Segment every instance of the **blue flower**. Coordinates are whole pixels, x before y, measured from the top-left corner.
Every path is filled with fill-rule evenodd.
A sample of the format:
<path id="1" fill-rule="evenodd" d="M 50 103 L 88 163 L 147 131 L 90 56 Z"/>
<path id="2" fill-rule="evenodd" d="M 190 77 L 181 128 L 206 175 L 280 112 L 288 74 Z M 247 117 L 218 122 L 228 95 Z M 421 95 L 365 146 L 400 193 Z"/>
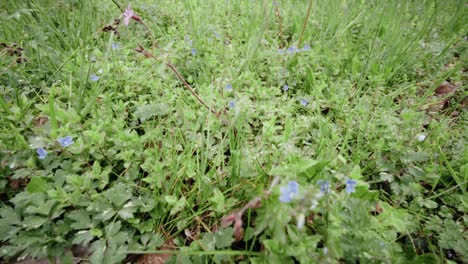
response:
<path id="1" fill-rule="evenodd" d="M 305 45 L 302 49 L 302 51 L 310 51 L 311 49 L 312 48 L 308 45 Z"/>
<path id="2" fill-rule="evenodd" d="M 288 91 L 289 90 L 289 86 L 285 84 L 285 86 L 284 84 L 282 90 L 284 91 Z"/>
<path id="3" fill-rule="evenodd" d="M 280 190 L 281 194 L 279 198 L 280 201 L 284 203 L 288 203 L 292 201 L 291 200 L 297 196 L 299 192 L 299 184 L 295 181 L 291 181 L 289 182 L 288 182 L 287 186 L 284 186 L 280 187 Z"/>
<path id="4" fill-rule="evenodd" d="M 197 50 L 194 48 L 191 49 L 191 54 L 194 55 L 197 53 Z"/>
<path id="5" fill-rule="evenodd" d="M 227 84 L 225 89 L 228 91 L 232 91 L 232 84 L 228 83 L 230 84 Z"/>
<path id="6" fill-rule="evenodd" d="M 320 187 L 321 192 L 324 193 L 329 193 L 330 189 L 330 182 L 326 180 L 321 180 L 317 181 L 317 183 Z"/>
<path id="7" fill-rule="evenodd" d="M 112 50 L 113 48 L 114 50 L 119 48 L 119 45 L 116 43 L 114 43 L 110 46 L 112 46 Z"/>
<path id="8" fill-rule="evenodd" d="M 73 144 L 74 142 L 72 137 L 71 136 L 67 136 L 63 138 L 58 138 L 57 140 L 61 145 L 63 147 L 67 147 Z"/>
<path id="9" fill-rule="evenodd" d="M 355 187 L 357 183 L 356 181 L 351 179 L 347 179 L 346 181 L 346 185 L 345 189 L 347 193 L 351 193 L 355 192 Z"/>
<path id="10" fill-rule="evenodd" d="M 96 75 L 95 76 L 94 74 L 90 76 L 90 79 L 93 81 L 98 81 L 100 77 Z"/>
<path id="11" fill-rule="evenodd" d="M 285 53 L 284 52 L 284 50 L 282 49 L 278 49 L 278 53 L 281 54 Z"/>
<path id="12" fill-rule="evenodd" d="M 47 155 L 48 154 L 46 150 L 43 148 L 38 148 L 36 151 L 36 152 L 38 155 L 39 159 L 44 159 Z"/>
<path id="13" fill-rule="evenodd" d="M 293 47 L 291 47 L 287 49 L 287 53 L 291 54 L 292 53 L 295 51 Z"/>
<path id="14" fill-rule="evenodd" d="M 234 108 L 235 106 L 235 102 L 234 101 L 230 101 L 228 106 L 230 107 L 228 108 Z"/>
<path id="15" fill-rule="evenodd" d="M 308 101 L 307 99 L 301 99 L 300 102 L 301 105 L 305 107 L 306 106 L 307 106 L 309 102 Z"/>

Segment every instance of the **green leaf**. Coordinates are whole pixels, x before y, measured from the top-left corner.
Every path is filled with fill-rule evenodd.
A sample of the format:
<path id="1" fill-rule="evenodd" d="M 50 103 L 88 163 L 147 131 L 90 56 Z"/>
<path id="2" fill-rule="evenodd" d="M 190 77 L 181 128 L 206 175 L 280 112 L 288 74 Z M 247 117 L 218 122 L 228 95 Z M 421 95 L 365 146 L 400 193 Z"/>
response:
<path id="1" fill-rule="evenodd" d="M 177 199 L 177 197 L 170 195 L 168 195 L 164 197 L 166 202 L 170 205 L 172 205 L 172 210 L 171 208 L 170 215 L 171 215 L 175 214 L 180 211 L 185 207 L 186 203 L 186 199 L 183 195 L 181 199 Z"/>
<path id="2" fill-rule="evenodd" d="M 134 114 L 136 118 L 138 118 L 143 122 L 156 116 L 163 116 L 168 114 L 170 107 L 168 104 L 164 103 L 161 103 L 157 104 L 147 104 L 139 106 L 137 108 Z"/>
<path id="3" fill-rule="evenodd" d="M 353 197 L 360 198 L 366 200 L 373 201 L 378 200 L 379 196 L 379 191 L 374 191 L 368 190 L 368 186 L 358 186 L 357 185 L 356 190 L 352 195 Z"/>
<path id="4" fill-rule="evenodd" d="M 353 169 L 349 176 L 349 178 L 353 179 L 358 180 L 362 178 L 361 170 L 359 166 L 360 165 L 355 165 Z"/>
<path id="5" fill-rule="evenodd" d="M 234 229 L 231 227 L 227 227 L 229 228 L 221 228 L 215 233 L 214 238 L 216 248 L 219 249 L 230 247 L 231 245 L 235 240 L 233 236 L 234 234 Z"/>
<path id="6" fill-rule="evenodd" d="M 39 227 L 48 221 L 49 220 L 45 217 L 35 216 L 29 216 L 31 217 L 26 217 L 23 222 L 23 225 L 27 227 L 27 229 L 35 229 Z"/>
<path id="7" fill-rule="evenodd" d="M 226 211 L 225 204 L 225 200 L 224 196 L 221 191 L 217 188 L 216 187 L 213 191 L 213 197 L 209 198 L 209 200 L 214 204 L 210 208 L 216 212 L 221 213 L 225 212 Z"/>
<path id="8" fill-rule="evenodd" d="M 430 200 L 425 200 L 424 199 L 423 204 L 426 208 L 433 209 L 438 207 L 438 203 L 434 201 Z"/>
<path id="9" fill-rule="evenodd" d="M 104 254 L 106 250 L 106 245 L 105 241 L 99 240 L 93 243 L 91 247 L 92 254 L 90 260 L 92 264 L 98 264 L 103 263 L 104 258 Z"/>
<path id="10" fill-rule="evenodd" d="M 85 229 L 92 228 L 93 226 L 91 219 L 88 213 L 84 210 L 74 210 L 67 214 L 66 217 L 75 221 L 69 226 L 73 228 L 74 229 Z"/>
<path id="11" fill-rule="evenodd" d="M 120 207 L 127 201 L 132 197 L 131 191 L 129 191 L 124 183 L 119 182 L 119 183 L 105 192 L 104 195 L 110 201 L 117 207 Z"/>
<path id="12" fill-rule="evenodd" d="M 14 225 L 20 223 L 20 219 L 14 210 L 10 207 L 4 206 L 6 207 L 0 208 L 0 226 Z"/>
<path id="13" fill-rule="evenodd" d="M 136 207 L 131 201 L 129 202 L 123 206 L 123 208 L 118 211 L 119 216 L 125 219 L 133 218 L 133 213 L 136 212 Z"/>
<path id="14" fill-rule="evenodd" d="M 29 193 L 37 193 L 46 192 L 48 189 L 48 185 L 46 180 L 41 177 L 32 177 L 29 183 L 26 188 Z"/>

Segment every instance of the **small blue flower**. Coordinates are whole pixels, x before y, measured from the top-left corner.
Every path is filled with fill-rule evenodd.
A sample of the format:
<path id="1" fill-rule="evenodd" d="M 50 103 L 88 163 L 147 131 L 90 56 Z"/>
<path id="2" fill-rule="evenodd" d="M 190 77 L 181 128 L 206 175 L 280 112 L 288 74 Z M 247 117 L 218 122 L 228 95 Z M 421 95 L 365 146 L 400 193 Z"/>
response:
<path id="1" fill-rule="evenodd" d="M 308 101 L 307 99 L 301 99 L 300 102 L 301 105 L 305 107 L 306 106 L 307 106 L 309 102 Z"/>
<path id="2" fill-rule="evenodd" d="M 194 48 L 191 49 L 191 54 L 194 55 L 197 53 L 197 50 Z"/>
<path id="3" fill-rule="evenodd" d="M 43 148 L 38 148 L 36 151 L 36 152 L 38 155 L 39 159 L 44 159 L 47 155 L 48 154 L 46 150 Z"/>
<path id="4" fill-rule="evenodd" d="M 310 51 L 311 49 L 312 48 L 308 45 L 305 45 L 302 49 L 302 51 Z"/>
<path id="5" fill-rule="evenodd" d="M 63 138 L 58 138 L 57 140 L 61 145 L 63 147 L 67 147 L 73 144 L 74 142 L 72 137 L 71 136 L 67 136 Z"/>
<path id="6" fill-rule="evenodd" d="M 235 106 L 235 102 L 234 101 L 230 101 L 228 105 L 230 109 L 231 108 L 234 108 Z"/>
<path id="7" fill-rule="evenodd" d="M 289 86 L 285 84 L 285 86 L 284 84 L 282 90 L 284 91 L 288 91 L 289 90 Z"/>
<path id="8" fill-rule="evenodd" d="M 93 75 L 90 76 L 90 79 L 93 81 L 97 81 L 101 78 L 98 76 L 93 74 Z"/>
<path id="9" fill-rule="evenodd" d="M 291 181 L 289 182 L 288 182 L 287 186 L 284 186 L 280 187 L 280 190 L 281 194 L 279 198 L 280 201 L 284 203 L 288 203 L 292 201 L 291 200 L 297 196 L 299 192 L 299 184 L 295 181 Z"/>
<path id="10" fill-rule="evenodd" d="M 317 183 L 320 187 L 321 192 L 324 193 L 329 193 L 330 189 L 330 182 L 326 180 L 321 180 L 317 181 Z"/>
<path id="11" fill-rule="evenodd" d="M 220 35 L 218 33 L 214 32 L 214 36 L 217 37 L 215 38 L 219 40 L 220 39 Z"/>
<path id="12" fill-rule="evenodd" d="M 291 54 L 292 53 L 295 51 L 293 47 L 291 47 L 287 49 L 287 53 Z"/>
<path id="13" fill-rule="evenodd" d="M 284 50 L 282 49 L 278 49 L 278 53 L 281 54 L 285 53 L 284 52 Z"/>
<path id="14" fill-rule="evenodd" d="M 347 179 L 346 181 L 346 185 L 345 189 L 347 193 L 351 193 L 355 192 L 355 187 L 357 183 L 356 181 L 351 179 Z"/>
<path id="15" fill-rule="evenodd" d="M 112 50 L 113 48 L 114 50 L 119 48 L 119 45 L 116 43 L 114 43 L 110 46 L 112 46 Z"/>
<path id="16" fill-rule="evenodd" d="M 228 83 L 230 84 L 227 84 L 225 89 L 228 91 L 232 91 L 232 84 Z"/>

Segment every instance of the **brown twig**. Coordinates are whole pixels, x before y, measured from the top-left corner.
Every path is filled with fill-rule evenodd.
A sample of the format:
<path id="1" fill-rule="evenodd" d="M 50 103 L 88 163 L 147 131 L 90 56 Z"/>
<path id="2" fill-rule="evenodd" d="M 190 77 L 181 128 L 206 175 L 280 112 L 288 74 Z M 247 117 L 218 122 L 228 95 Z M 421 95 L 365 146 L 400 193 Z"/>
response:
<path id="1" fill-rule="evenodd" d="M 271 194 L 273 187 L 277 185 L 279 178 L 277 175 L 271 184 L 269 189 L 264 192 L 263 196 L 259 196 L 255 197 L 250 201 L 242 208 L 238 211 L 227 216 L 222 219 L 221 226 L 226 227 L 234 223 L 234 237 L 237 241 L 241 240 L 244 235 L 244 230 L 242 226 L 243 224 L 242 217 L 247 209 L 256 209 L 260 207 L 262 199 L 267 199 Z"/>
<path id="2" fill-rule="evenodd" d="M 180 73 L 175 67 L 174 65 L 169 62 L 166 62 L 165 65 L 171 69 L 176 75 L 177 77 L 184 85 L 197 100 L 210 111 L 214 114 L 219 118 L 220 114 L 206 104 L 194 90 L 187 82 Z M 150 58 L 150 57 L 158 61 L 157 57 L 156 57 L 151 53 L 147 51 L 140 45 L 139 46 L 139 47 L 135 50 L 140 53 L 144 53 L 142 54 L 146 56 L 144 57 Z"/>
<path id="3" fill-rule="evenodd" d="M 284 46 L 283 28 L 282 23 L 282 18 L 280 14 L 279 5 L 280 4 L 276 1 L 274 1 L 275 13 L 276 16 L 278 20 L 279 31 L 280 43 L 279 48 L 283 48 Z"/>
<path id="4" fill-rule="evenodd" d="M 312 6 L 312 0 L 309 0 L 309 4 L 306 17 L 304 21 L 303 27 L 301 33 L 298 43 L 298 48 L 302 47 L 301 46 L 303 36 L 305 29 L 307 25 L 308 20 L 310 15 L 310 11 Z"/>

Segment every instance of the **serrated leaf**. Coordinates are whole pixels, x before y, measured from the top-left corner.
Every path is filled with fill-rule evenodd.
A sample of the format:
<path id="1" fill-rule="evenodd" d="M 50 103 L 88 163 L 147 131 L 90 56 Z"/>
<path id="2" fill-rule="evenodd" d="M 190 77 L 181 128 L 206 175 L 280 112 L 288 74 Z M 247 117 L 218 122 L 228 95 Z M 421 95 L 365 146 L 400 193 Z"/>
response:
<path id="1" fill-rule="evenodd" d="M 143 122 L 156 116 L 163 116 L 168 114 L 170 108 L 168 104 L 162 103 L 158 103 L 160 104 L 147 104 L 139 106 L 137 108 L 134 114 L 136 118 L 138 118 Z"/>
<path id="2" fill-rule="evenodd" d="M 41 177 L 32 177 L 26 188 L 29 193 L 38 193 L 45 192 L 49 189 L 48 186 L 47 181 Z"/>
<path id="3" fill-rule="evenodd" d="M 181 211 L 186 205 L 186 199 L 183 195 L 179 200 L 177 200 L 175 204 L 173 206 L 170 212 L 170 216 L 171 215 L 177 214 L 176 213 Z"/>
<path id="4" fill-rule="evenodd" d="M 92 234 L 91 234 L 89 230 L 81 230 L 76 233 L 72 241 L 73 244 L 87 244 L 94 238 Z"/>
<path id="5" fill-rule="evenodd" d="M 87 229 L 93 227 L 92 222 L 89 216 L 88 212 L 87 212 L 83 210 L 76 210 L 67 214 L 66 217 L 74 221 L 75 222 L 70 225 L 73 229 Z"/>
<path id="6" fill-rule="evenodd" d="M 95 264 L 102 263 L 103 263 L 104 258 L 104 254 L 106 250 L 107 247 L 105 241 L 99 240 L 93 243 L 91 247 L 91 251 L 93 252 L 90 259 L 91 263 L 97 263 Z"/>
<path id="7" fill-rule="evenodd" d="M 216 232 L 214 236 L 215 244 L 216 248 L 219 249 L 230 247 L 233 242 L 235 241 L 234 236 L 234 228 L 230 227 L 226 228 L 221 228 Z"/>
<path id="8" fill-rule="evenodd" d="M 126 219 L 133 218 L 133 214 L 136 210 L 136 208 L 131 201 L 125 205 L 117 212 L 121 218 Z"/>
<path id="9" fill-rule="evenodd" d="M 118 183 L 118 184 L 108 190 L 103 195 L 117 207 L 121 206 L 132 197 L 131 191 L 127 190 L 126 186 L 122 183 Z"/>
<path id="10" fill-rule="evenodd" d="M 26 217 L 23 222 L 23 225 L 28 229 L 34 229 L 39 227 L 49 220 L 45 217 L 35 216 L 29 216 L 31 217 Z"/>
<path id="11" fill-rule="evenodd" d="M 213 197 L 212 197 L 208 199 L 213 203 L 213 206 L 211 206 L 211 209 L 215 211 L 215 212 L 222 213 L 226 211 L 225 206 L 225 200 L 224 196 L 221 191 L 217 188 L 216 187 L 213 191 Z"/>
<path id="12" fill-rule="evenodd" d="M 20 221 L 20 219 L 14 210 L 10 207 L 2 207 L 4 208 L 0 208 L 0 226 L 13 225 L 18 224 Z"/>
<path id="13" fill-rule="evenodd" d="M 106 237 L 111 237 L 118 233 L 120 231 L 121 227 L 121 223 L 120 221 L 116 221 L 116 222 L 108 224 L 105 228 L 105 231 Z"/>

